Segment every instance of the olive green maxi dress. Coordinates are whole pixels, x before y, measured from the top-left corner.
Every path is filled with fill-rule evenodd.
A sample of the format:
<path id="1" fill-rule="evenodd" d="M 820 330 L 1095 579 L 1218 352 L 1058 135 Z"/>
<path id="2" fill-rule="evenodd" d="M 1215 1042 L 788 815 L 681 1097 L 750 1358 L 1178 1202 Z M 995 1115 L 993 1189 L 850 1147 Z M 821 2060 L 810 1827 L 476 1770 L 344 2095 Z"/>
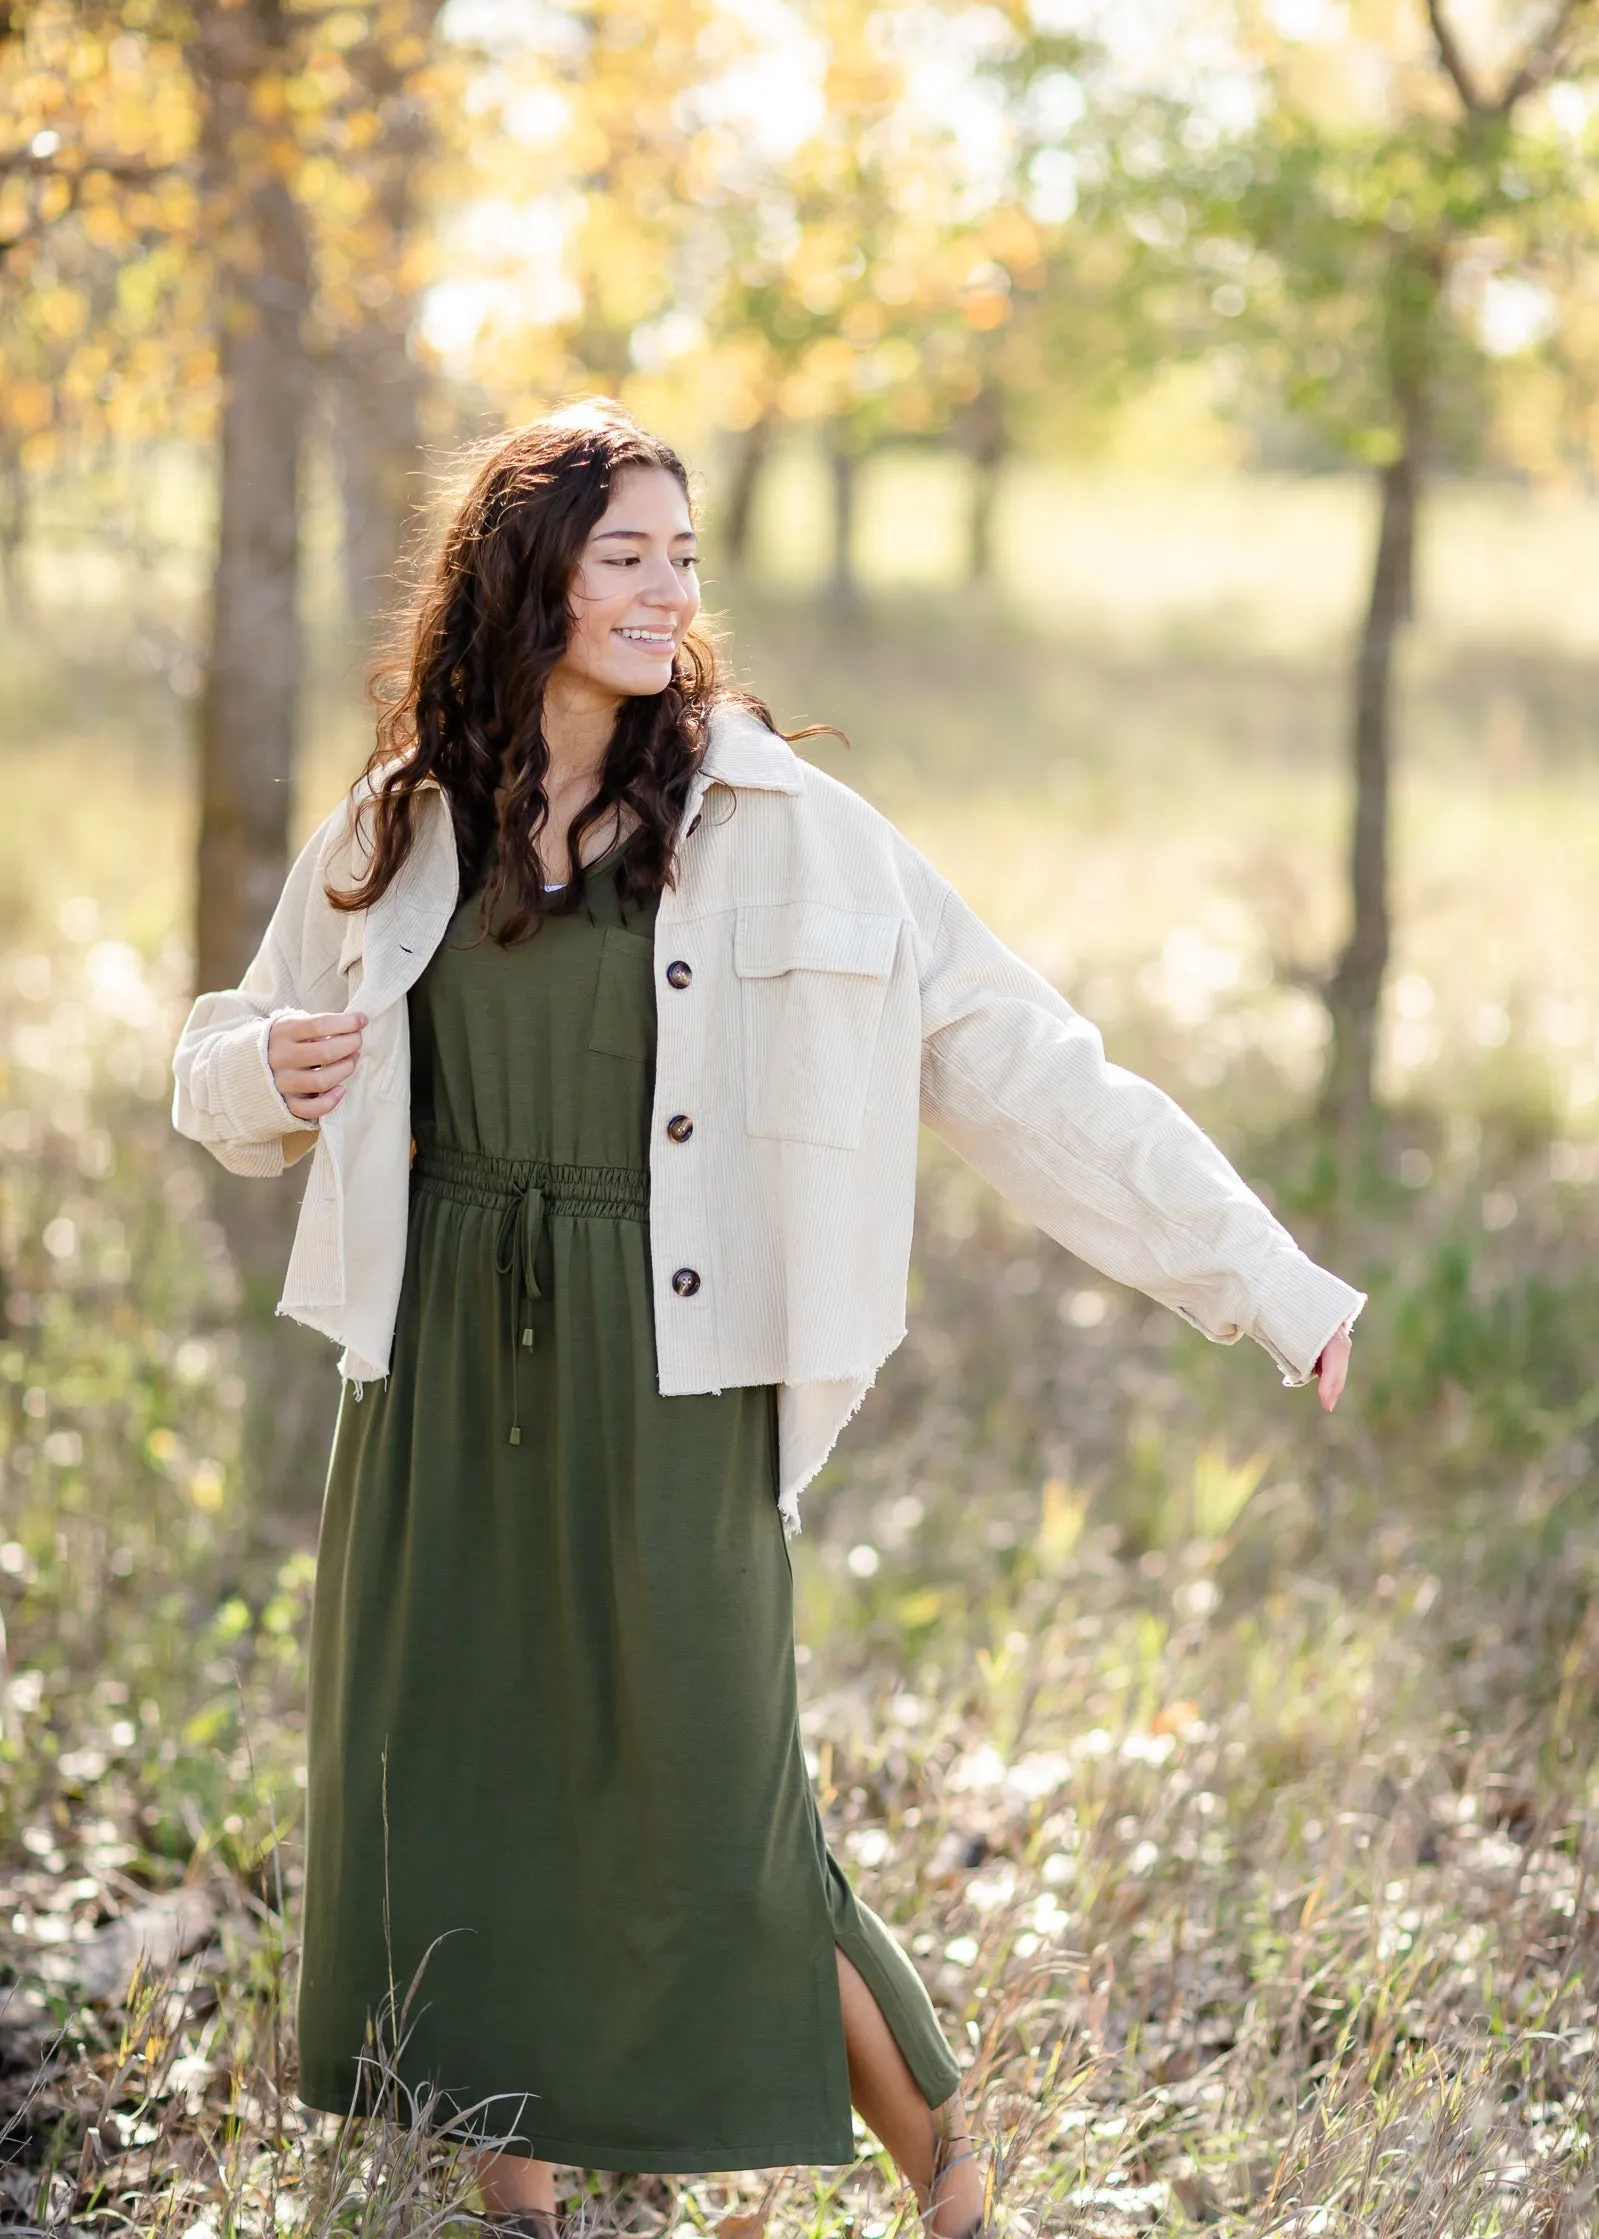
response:
<path id="1" fill-rule="evenodd" d="M 307 1863 L 299 2018 L 302 2098 L 334 2113 L 373 2102 L 375 2070 L 363 2047 L 382 2042 L 411 2100 L 515 2151 L 591 2168 L 683 2172 L 846 2161 L 854 2150 L 833 1946 L 838 1943 L 871 1987 L 930 2105 L 954 2090 L 959 2073 L 916 1972 L 827 1852 L 798 1734 L 790 1568 L 777 1506 L 776 1395 L 771 1386 L 665 1399 L 657 1391 L 646 1218 L 655 1036 L 652 905 L 623 907 L 615 851 L 587 874 L 587 907 L 507 949 L 482 936 L 472 896 L 410 995 L 414 1161 L 406 1264 L 390 1379 L 344 1395 L 324 1509 L 311 1646 Z"/>

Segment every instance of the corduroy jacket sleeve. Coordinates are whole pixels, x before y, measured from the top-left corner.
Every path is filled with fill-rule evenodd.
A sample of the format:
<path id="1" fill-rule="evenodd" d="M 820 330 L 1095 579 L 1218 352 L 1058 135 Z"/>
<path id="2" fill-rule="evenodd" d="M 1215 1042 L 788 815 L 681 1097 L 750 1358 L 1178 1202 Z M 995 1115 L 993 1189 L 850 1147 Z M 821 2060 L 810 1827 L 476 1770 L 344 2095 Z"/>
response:
<path id="1" fill-rule="evenodd" d="M 273 1177 L 306 1153 L 316 1141 L 316 1132 L 294 1116 L 279 1094 L 266 1055 L 272 1020 L 286 1013 L 324 1008 L 340 993 L 333 916 L 323 896 L 330 850 L 348 828 L 348 807 L 342 803 L 312 836 L 293 865 L 259 949 L 236 989 L 201 994 L 193 1005 L 174 1053 L 174 1124 L 181 1133 L 204 1145 L 228 1170 L 245 1176 Z"/>
<path id="2" fill-rule="evenodd" d="M 1308 1382 L 1329 1339 L 1361 1310 L 1365 1296 L 1310 1260 L 1204 1133 L 1158 1087 L 1106 1061 L 1099 1032 L 990 932 L 947 885 L 924 921 L 922 938 L 923 1118 L 1022 1212 L 1095 1268 L 1170 1307 L 1215 1341 L 1251 1336 L 1267 1350 L 1290 1383 Z"/>

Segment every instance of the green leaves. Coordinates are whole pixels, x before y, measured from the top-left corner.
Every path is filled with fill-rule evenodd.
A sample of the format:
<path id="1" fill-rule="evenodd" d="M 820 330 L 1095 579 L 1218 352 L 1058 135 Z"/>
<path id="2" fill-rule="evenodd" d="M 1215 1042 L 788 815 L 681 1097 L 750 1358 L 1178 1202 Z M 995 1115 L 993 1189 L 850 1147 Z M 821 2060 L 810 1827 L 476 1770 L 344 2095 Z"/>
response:
<path id="1" fill-rule="evenodd" d="M 1398 453 L 1407 398 L 1427 397 L 1437 447 L 1463 460 L 1493 414 L 1490 385 L 1507 350 L 1484 326 L 1485 290 L 1516 284 L 1550 294 L 1549 316 L 1522 322 L 1531 349 L 1558 323 L 1572 287 L 1570 239 L 1591 217 L 1599 179 L 1592 131 L 1557 130 L 1549 110 L 1523 99 L 1503 114 L 1464 108 L 1441 63 L 1420 69 L 1399 50 L 1352 30 L 1314 75 L 1296 53 L 1257 55 L 1255 121 L 1227 131 L 1201 98 L 1122 94 L 1114 129 L 1102 109 L 1099 139 L 1109 165 L 1095 213 L 1129 245 L 1125 301 L 1164 330 L 1169 348 L 1197 356 L 1224 351 L 1237 372 L 1235 409 L 1249 416 L 1286 412 L 1335 453 L 1379 468 Z M 1359 96 L 1357 64 L 1386 90 Z M 1472 412 L 1451 410 L 1455 397 L 1469 398 Z"/>

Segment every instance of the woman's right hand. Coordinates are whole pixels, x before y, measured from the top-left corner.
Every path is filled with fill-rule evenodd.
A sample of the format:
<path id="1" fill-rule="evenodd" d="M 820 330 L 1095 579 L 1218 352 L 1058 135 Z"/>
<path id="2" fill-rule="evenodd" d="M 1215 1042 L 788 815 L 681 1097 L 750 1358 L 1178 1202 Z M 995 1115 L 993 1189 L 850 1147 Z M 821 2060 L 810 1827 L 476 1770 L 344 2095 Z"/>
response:
<path id="1" fill-rule="evenodd" d="M 362 1032 L 369 1021 L 366 1014 L 284 1014 L 272 1022 L 266 1051 L 275 1086 L 295 1118 L 315 1123 L 339 1102 L 360 1055 Z"/>

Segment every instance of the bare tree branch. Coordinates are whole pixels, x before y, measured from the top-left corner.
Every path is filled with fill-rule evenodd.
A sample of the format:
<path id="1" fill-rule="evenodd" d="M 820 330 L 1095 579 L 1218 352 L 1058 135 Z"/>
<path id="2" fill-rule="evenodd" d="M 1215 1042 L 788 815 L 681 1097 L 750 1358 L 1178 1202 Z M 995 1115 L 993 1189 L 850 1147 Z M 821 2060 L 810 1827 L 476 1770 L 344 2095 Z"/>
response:
<path id="1" fill-rule="evenodd" d="M 1427 15 L 1442 65 L 1453 83 L 1467 112 L 1474 115 L 1485 113 L 1488 108 L 1452 29 L 1444 18 L 1442 0 L 1427 0 Z"/>
<path id="2" fill-rule="evenodd" d="M 146 185 L 176 176 L 196 176 L 196 166 L 188 158 L 173 164 L 153 165 L 134 159 L 100 160 L 90 155 L 70 164 L 62 164 L 49 157 L 34 156 L 27 148 L 0 157 L 0 177 L 25 172 L 40 178 L 63 178 L 77 187 L 89 174 L 101 174 L 121 184 Z"/>
<path id="3" fill-rule="evenodd" d="M 28 213 L 28 220 L 18 232 L 0 238 L 0 261 L 30 241 L 38 238 L 67 217 L 76 213 L 81 205 L 82 173 L 67 172 L 58 174 L 66 179 L 69 191 L 66 206 L 49 221 L 44 220 L 35 208 Z M 29 158 L 0 166 L 0 175 L 9 170 L 40 167 L 35 159 Z"/>
<path id="4" fill-rule="evenodd" d="M 0 178 L 20 173 L 65 181 L 69 191 L 67 203 L 47 220 L 33 208 L 19 232 L 0 236 L 0 262 L 30 241 L 39 239 L 82 210 L 82 187 L 90 174 L 104 174 L 123 186 L 145 186 L 171 178 L 195 175 L 195 166 L 188 161 L 156 167 L 133 160 L 103 163 L 91 161 L 71 168 L 25 151 L 0 158 Z M 153 238 L 148 228 L 138 228 L 135 237 L 143 247 Z"/>
<path id="5" fill-rule="evenodd" d="M 1568 37 L 1586 5 L 1586 0 L 1562 0 L 1562 4 L 1543 35 L 1530 46 L 1523 60 L 1507 85 L 1497 106 L 1499 115 L 1508 116 L 1521 100 L 1539 89 L 1557 73 L 1564 58 Z"/>
<path id="6" fill-rule="evenodd" d="M 1452 82 L 1469 116 L 1507 118 L 1521 101 L 1541 88 L 1558 72 L 1565 58 L 1571 32 L 1588 7 L 1590 0 L 1562 0 L 1540 35 L 1532 41 L 1497 99 L 1488 99 L 1444 14 L 1444 0 L 1426 0 L 1427 14 L 1442 67 Z"/>

